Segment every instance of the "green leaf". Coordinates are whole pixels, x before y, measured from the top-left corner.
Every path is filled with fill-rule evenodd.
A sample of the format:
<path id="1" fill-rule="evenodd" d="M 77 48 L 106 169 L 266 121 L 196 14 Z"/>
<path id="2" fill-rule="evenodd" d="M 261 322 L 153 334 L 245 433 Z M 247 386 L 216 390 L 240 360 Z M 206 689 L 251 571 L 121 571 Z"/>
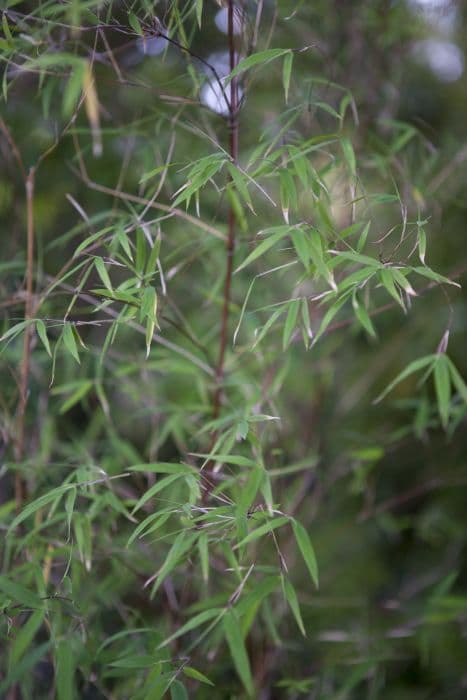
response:
<path id="1" fill-rule="evenodd" d="M 146 318 L 146 331 L 145 335 L 146 343 L 146 359 L 149 355 L 152 341 L 157 320 L 157 310 L 158 300 L 156 290 L 150 286 L 144 290 L 141 306 L 141 314 L 143 318 Z"/>
<path id="2" fill-rule="evenodd" d="M 32 613 L 27 621 L 18 630 L 11 647 L 11 651 L 9 661 L 9 669 L 12 670 L 18 663 L 21 658 L 30 646 L 45 617 L 45 609 L 39 609 Z M 29 590 L 28 592 L 28 600 L 29 598 Z"/>
<path id="3" fill-rule="evenodd" d="M 389 268 L 385 268 L 380 271 L 380 278 L 383 285 L 386 289 L 392 298 L 404 309 L 405 309 L 403 301 L 400 294 L 395 285 L 394 278 L 392 272 Z"/>
<path id="4" fill-rule="evenodd" d="M 144 532 L 145 536 L 162 527 L 172 514 L 172 512 L 165 511 L 159 511 L 150 515 L 142 521 L 135 529 L 129 538 L 126 546 L 129 547 L 132 542 Z"/>
<path id="5" fill-rule="evenodd" d="M 161 237 L 158 232 L 158 234 L 151 249 L 147 264 L 146 266 L 145 275 L 151 278 L 155 273 L 159 256 L 161 244 Z"/>
<path id="6" fill-rule="evenodd" d="M 297 596 L 294 588 L 290 580 L 284 575 L 281 577 L 284 596 L 289 604 L 298 626 L 303 636 L 306 637 L 306 633 L 303 621 Z"/>
<path id="7" fill-rule="evenodd" d="M 142 176 L 139 181 L 139 184 L 142 184 L 153 177 L 161 173 L 166 170 L 167 167 L 170 167 L 170 165 L 174 165 L 174 163 L 168 164 L 169 165 L 166 164 L 159 166 L 156 168 L 149 171 Z"/>
<path id="8" fill-rule="evenodd" d="M 85 71 L 85 66 L 84 62 L 81 62 L 74 67 L 68 80 L 63 94 L 62 111 L 64 117 L 69 118 L 75 109 L 82 92 L 83 82 Z"/>
<path id="9" fill-rule="evenodd" d="M 21 523 L 36 512 L 56 499 L 58 499 L 67 491 L 71 489 L 76 488 L 76 484 L 65 484 L 53 489 L 52 490 L 36 499 L 25 507 L 11 523 L 8 530 L 8 535 Z"/>
<path id="10" fill-rule="evenodd" d="M 325 332 L 327 328 L 333 319 L 337 314 L 341 308 L 347 301 L 348 297 L 344 295 L 344 296 L 339 299 L 328 309 L 324 315 L 317 333 L 313 340 L 313 345 L 317 343 L 320 338 Z"/>
<path id="11" fill-rule="evenodd" d="M 447 356 L 447 361 L 451 377 L 452 382 L 456 390 L 459 394 L 464 402 L 467 404 L 467 386 L 459 372 L 453 362 Z"/>
<path id="12" fill-rule="evenodd" d="M 94 385 L 92 381 L 88 380 L 83 380 L 75 383 L 76 388 L 74 392 L 64 401 L 60 407 L 59 412 L 61 415 L 65 413 L 76 404 L 85 396 L 90 392 Z M 58 393 L 60 387 L 56 387 L 53 393 Z"/>
<path id="13" fill-rule="evenodd" d="M 214 683 L 211 682 L 208 677 L 203 674 L 196 669 L 192 667 L 188 666 L 184 666 L 182 670 L 187 677 L 192 678 L 201 682 L 209 685 L 214 686 Z"/>
<path id="14" fill-rule="evenodd" d="M 157 481 L 138 501 L 131 512 L 132 516 L 138 510 L 149 500 L 162 490 L 178 479 L 183 475 L 181 474 L 174 474 L 161 479 Z"/>
<path id="15" fill-rule="evenodd" d="M 203 0 L 196 0 L 196 14 L 197 22 L 200 29 L 202 25 L 203 2 Z"/>
<path id="16" fill-rule="evenodd" d="M 289 223 L 289 210 L 291 209 L 295 211 L 298 207 L 298 199 L 294 179 L 290 171 L 283 167 L 279 172 L 280 188 L 280 197 L 283 216 L 287 224 Z"/>
<path id="17" fill-rule="evenodd" d="M 191 533 L 187 531 L 182 531 L 176 538 L 157 576 L 154 584 L 151 590 L 151 598 L 153 598 L 158 589 L 164 580 L 175 567 L 183 556 L 192 546 L 194 542 L 198 537 L 198 533 Z"/>
<path id="18" fill-rule="evenodd" d="M 2 13 L 2 26 L 7 42 L 10 47 L 10 48 L 14 46 L 13 38 L 8 22 L 7 16 L 6 13 Z"/>
<path id="19" fill-rule="evenodd" d="M 279 241 L 284 238 L 287 232 L 285 231 L 281 231 L 270 235 L 257 246 L 247 257 L 235 271 L 237 272 L 243 269 L 257 259 L 263 255 L 268 251 Z"/>
<path id="20" fill-rule="evenodd" d="M 449 421 L 451 393 L 451 383 L 449 367 L 446 356 L 442 354 L 438 356 L 438 357 L 434 365 L 434 381 L 439 413 L 443 427 L 446 428 Z"/>
<path id="21" fill-rule="evenodd" d="M 71 355 L 79 364 L 80 362 L 77 346 L 74 333 L 74 328 L 72 324 L 68 322 L 66 322 L 63 329 L 62 334 L 63 341 L 66 348 Z"/>
<path id="22" fill-rule="evenodd" d="M 199 474 L 195 468 L 185 464 L 179 463 L 149 463 L 147 464 L 143 463 L 134 465 L 128 468 L 129 471 L 159 473 L 176 474 Z"/>
<path id="23" fill-rule="evenodd" d="M 224 608 L 211 608 L 200 612 L 183 625 L 173 634 L 161 643 L 158 648 L 163 648 L 179 637 L 184 635 L 202 625 L 216 618 L 219 620 L 224 614 Z"/>
<path id="24" fill-rule="evenodd" d="M 89 236 L 83 241 L 80 244 L 75 250 L 73 254 L 73 258 L 78 257 L 80 253 L 90 246 L 94 242 L 103 237 L 113 229 L 113 227 L 109 226 Z"/>
<path id="25" fill-rule="evenodd" d="M 268 521 L 248 534 L 245 538 L 235 545 L 234 549 L 241 547 L 255 540 L 284 525 L 289 522 L 290 522 L 290 518 L 285 516 L 281 516 L 279 517 Z"/>
<path id="26" fill-rule="evenodd" d="M 313 547 L 307 532 L 303 526 L 299 522 L 294 519 L 292 522 L 292 526 L 296 541 L 302 555 L 311 577 L 317 588 L 319 587 L 318 570 L 317 562 Z"/>
<path id="27" fill-rule="evenodd" d="M 210 453 L 193 453 L 192 452 L 193 456 L 216 461 L 220 463 L 231 464 L 238 466 L 249 467 L 255 467 L 257 464 L 257 462 L 249 458 L 239 455 L 234 455 L 214 453 L 208 454 Z"/>
<path id="28" fill-rule="evenodd" d="M 371 221 L 368 221 L 360 235 L 357 244 L 357 250 L 359 254 L 364 248 L 367 240 L 367 239 L 371 224 Z"/>
<path id="29" fill-rule="evenodd" d="M 284 308 L 281 306 L 280 308 L 276 309 L 259 331 L 256 335 L 255 340 L 252 346 L 252 351 L 260 343 L 270 330 L 273 326 L 277 320 L 284 312 Z"/>
<path id="30" fill-rule="evenodd" d="M 285 55 L 283 65 L 283 84 L 285 99 L 287 105 L 288 99 L 291 76 L 293 60 L 293 53 L 291 52 Z"/>
<path id="31" fill-rule="evenodd" d="M 97 272 L 102 282 L 106 288 L 110 293 L 113 293 L 113 290 L 110 278 L 107 271 L 104 261 L 101 257 L 94 257 L 94 264 Z"/>
<path id="32" fill-rule="evenodd" d="M 295 230 L 291 231 L 291 239 L 298 256 L 304 267 L 307 271 L 309 270 L 310 256 L 310 249 L 309 240 L 305 232 L 299 228 Z"/>
<path id="33" fill-rule="evenodd" d="M 267 49 L 253 54 L 240 61 L 227 78 L 226 82 L 227 86 L 233 78 L 249 69 L 258 65 L 265 65 L 271 61 L 284 55 L 290 53 L 290 49 Z"/>
<path id="34" fill-rule="evenodd" d="M 21 333 L 26 327 L 34 321 L 28 320 L 27 321 L 23 321 L 16 324 L 8 329 L 0 338 L 0 343 L 8 339 L 12 339 Z"/>
<path id="35" fill-rule="evenodd" d="M 180 681 L 176 680 L 170 685 L 171 700 L 189 700 L 189 696 L 185 687 Z"/>
<path id="36" fill-rule="evenodd" d="M 5 697 L 4 693 L 15 683 L 24 678 L 30 670 L 34 668 L 40 660 L 48 651 L 52 644 L 52 640 L 49 640 L 33 648 L 29 653 L 25 655 L 15 667 L 11 669 L 7 676 L 0 685 L 0 697 Z"/>
<path id="37" fill-rule="evenodd" d="M 423 228 L 418 229 L 418 250 L 419 258 L 422 264 L 425 265 L 426 247 L 426 234 Z"/>
<path id="38" fill-rule="evenodd" d="M 131 654 L 119 658 L 114 661 L 110 663 L 110 666 L 118 668 L 129 669 L 142 669 L 150 667 L 154 665 L 155 661 L 155 657 L 150 654 Z"/>
<path id="39" fill-rule="evenodd" d="M 355 315 L 358 320 L 362 326 L 367 332 L 371 337 L 376 337 L 376 332 L 370 317 L 365 307 L 359 301 L 355 292 L 354 292 L 352 300 Z"/>
<path id="40" fill-rule="evenodd" d="M 246 514 L 253 503 L 264 476 L 264 469 L 260 466 L 256 466 L 250 474 L 244 486 L 242 487 L 237 507 L 237 512 L 242 515 Z"/>
<path id="41" fill-rule="evenodd" d="M 202 533 L 199 537 L 197 542 L 198 550 L 200 558 L 201 568 L 204 583 L 207 583 L 209 579 L 209 562 L 208 539 L 206 533 Z"/>
<path id="42" fill-rule="evenodd" d="M 290 302 L 284 326 L 282 344 L 284 352 L 288 346 L 294 330 L 296 326 L 298 315 L 300 308 L 300 299 L 296 299 Z"/>
<path id="43" fill-rule="evenodd" d="M 424 266 L 426 267 L 416 267 L 412 268 L 414 272 L 422 276 L 437 282 L 451 285 L 460 288 L 460 284 L 446 277 L 435 272 L 431 268 Z"/>
<path id="44" fill-rule="evenodd" d="M 341 144 L 344 155 L 344 158 L 351 175 L 354 177 L 356 176 L 356 160 L 354 150 L 351 141 L 347 138 L 341 138 Z"/>
<path id="45" fill-rule="evenodd" d="M 71 700 L 75 697 L 74 688 L 74 677 L 75 667 L 73 650 L 70 640 L 65 638 L 58 642 L 56 653 L 56 677 L 55 681 L 56 687 L 57 700 Z"/>
<path id="46" fill-rule="evenodd" d="M 401 372 L 397 376 L 384 390 L 374 401 L 373 403 L 378 403 L 397 385 L 412 374 L 430 365 L 434 365 L 437 359 L 437 355 L 433 354 L 428 355 L 413 361 Z"/>
<path id="47" fill-rule="evenodd" d="M 228 610 L 223 619 L 223 628 L 233 662 L 239 676 L 250 698 L 254 696 L 254 688 L 250 665 L 239 622 L 234 609 Z"/>
<path id="48" fill-rule="evenodd" d="M 43 602 L 37 595 L 37 594 L 20 584 L 4 575 L 0 575 L 0 590 L 15 602 L 20 604 L 28 608 L 43 608 Z"/>
<path id="49" fill-rule="evenodd" d="M 227 168 L 234 184 L 238 192 L 242 197 L 250 210 L 254 212 L 252 200 L 246 183 L 245 177 L 240 171 L 233 163 L 227 162 Z"/>
<path id="50" fill-rule="evenodd" d="M 140 23 L 138 19 L 134 13 L 130 11 L 128 13 L 128 20 L 131 27 L 135 32 L 137 34 L 143 36 L 143 31 Z"/>
<path id="51" fill-rule="evenodd" d="M 50 345 L 47 335 L 46 327 L 43 321 L 37 318 L 36 323 L 36 329 L 37 333 L 49 356 L 52 357 Z"/>

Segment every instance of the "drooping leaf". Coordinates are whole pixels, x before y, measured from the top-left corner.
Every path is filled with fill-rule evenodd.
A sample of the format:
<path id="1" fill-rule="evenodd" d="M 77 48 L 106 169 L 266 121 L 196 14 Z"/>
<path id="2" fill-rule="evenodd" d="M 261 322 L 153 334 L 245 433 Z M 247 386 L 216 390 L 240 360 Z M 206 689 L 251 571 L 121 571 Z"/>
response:
<path id="1" fill-rule="evenodd" d="M 229 648 L 231 656 L 238 674 L 250 698 L 254 696 L 254 690 L 253 679 L 251 671 L 250 664 L 243 638 L 240 625 L 234 609 L 228 610 L 223 619 L 223 629 Z"/>
<path id="2" fill-rule="evenodd" d="M 293 519 L 292 522 L 292 526 L 296 541 L 309 572 L 312 580 L 318 588 L 319 585 L 318 574 L 318 566 L 313 546 L 306 530 L 297 520 Z"/>

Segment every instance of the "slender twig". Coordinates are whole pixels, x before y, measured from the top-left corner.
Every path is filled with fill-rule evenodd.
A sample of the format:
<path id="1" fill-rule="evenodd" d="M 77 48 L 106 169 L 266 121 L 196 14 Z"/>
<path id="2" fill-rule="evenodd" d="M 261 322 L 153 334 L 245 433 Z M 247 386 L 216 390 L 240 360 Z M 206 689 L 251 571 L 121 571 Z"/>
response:
<path id="1" fill-rule="evenodd" d="M 235 247 L 236 219 L 233 207 L 230 203 L 228 211 L 228 231 L 226 243 L 226 268 L 224 285 L 223 300 L 218 356 L 216 368 L 215 383 L 212 408 L 213 420 L 219 418 L 223 389 L 223 381 L 230 312 L 233 266 Z M 229 116 L 229 153 L 232 163 L 236 165 L 238 160 L 239 125 L 238 118 L 238 80 L 236 76 L 231 80 L 230 87 Z M 237 64 L 237 54 L 235 50 L 234 27 L 234 0 L 228 0 L 228 35 L 230 70 L 233 71 Z M 212 459 L 206 466 L 206 473 L 211 477 L 213 469 Z M 211 437 L 210 453 L 213 448 L 218 434 L 214 432 Z M 207 490 L 204 494 L 205 501 L 210 495 Z"/>
<path id="2" fill-rule="evenodd" d="M 216 228 L 195 217 L 180 209 L 158 202 L 153 202 L 149 199 L 102 185 L 91 180 L 88 176 L 81 172 L 81 178 L 86 185 L 91 189 L 123 200 L 132 202 L 168 213 L 169 214 L 185 220 L 194 226 L 220 239 L 225 240 L 224 234 Z"/>
<path id="3" fill-rule="evenodd" d="M 228 212 L 228 232 L 226 244 L 226 269 L 224 286 L 223 303 L 218 358 L 216 369 L 216 387 L 213 400 L 213 418 L 216 419 L 219 415 L 222 392 L 222 382 L 223 378 L 231 298 L 231 287 L 235 246 L 235 212 L 230 204 Z M 238 162 L 238 139 L 239 135 L 238 114 L 238 81 L 236 77 L 231 80 L 231 95 L 229 107 L 229 154 L 234 165 Z M 232 72 L 236 65 L 236 57 L 234 37 L 234 0 L 229 0 L 228 7 L 228 32 L 230 67 Z"/>

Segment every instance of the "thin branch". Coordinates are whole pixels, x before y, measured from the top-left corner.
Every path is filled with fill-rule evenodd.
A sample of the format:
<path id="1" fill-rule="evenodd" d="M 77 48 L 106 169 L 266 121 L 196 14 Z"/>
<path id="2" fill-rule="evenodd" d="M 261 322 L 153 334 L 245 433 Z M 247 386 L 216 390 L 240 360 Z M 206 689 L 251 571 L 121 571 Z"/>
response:
<path id="1" fill-rule="evenodd" d="M 214 422 L 219 416 L 223 390 L 223 383 L 225 358 L 227 343 L 230 312 L 232 279 L 235 247 L 236 217 L 231 203 L 228 212 L 228 234 L 226 244 L 226 267 L 223 298 L 223 302 L 218 357 L 216 368 L 215 387 L 213 398 L 213 408 L 212 412 Z M 230 84 L 229 119 L 229 154 L 232 162 L 235 166 L 238 161 L 238 151 L 239 133 L 238 110 L 239 105 L 238 94 L 238 79 L 234 77 Z M 228 0 L 228 35 L 230 68 L 231 72 L 236 68 L 238 55 L 235 50 L 234 25 L 234 0 Z M 213 466 L 212 459 L 206 466 L 207 475 L 212 476 Z M 211 452 L 217 438 L 217 431 L 211 437 L 211 444 L 209 452 Z M 209 490 L 202 494 L 205 501 L 209 496 Z"/>
<path id="2" fill-rule="evenodd" d="M 225 235 L 216 228 L 178 208 L 163 204 L 159 202 L 155 202 L 139 196 L 99 184 L 91 180 L 86 172 L 81 171 L 81 178 L 86 185 L 91 189 L 107 194 L 113 197 L 143 205 L 144 206 L 159 210 L 182 219 L 215 237 L 222 240 L 226 239 Z"/>

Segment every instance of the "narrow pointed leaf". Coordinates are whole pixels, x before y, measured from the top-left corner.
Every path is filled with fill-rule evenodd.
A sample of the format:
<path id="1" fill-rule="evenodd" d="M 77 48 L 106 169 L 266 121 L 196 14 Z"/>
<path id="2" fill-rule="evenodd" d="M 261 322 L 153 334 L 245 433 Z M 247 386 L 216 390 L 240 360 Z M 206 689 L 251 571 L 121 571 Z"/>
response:
<path id="1" fill-rule="evenodd" d="M 318 573 L 318 566 L 313 546 L 306 530 L 298 521 L 294 520 L 292 522 L 292 526 L 296 541 L 304 560 L 311 577 L 317 588 L 319 586 Z"/>

